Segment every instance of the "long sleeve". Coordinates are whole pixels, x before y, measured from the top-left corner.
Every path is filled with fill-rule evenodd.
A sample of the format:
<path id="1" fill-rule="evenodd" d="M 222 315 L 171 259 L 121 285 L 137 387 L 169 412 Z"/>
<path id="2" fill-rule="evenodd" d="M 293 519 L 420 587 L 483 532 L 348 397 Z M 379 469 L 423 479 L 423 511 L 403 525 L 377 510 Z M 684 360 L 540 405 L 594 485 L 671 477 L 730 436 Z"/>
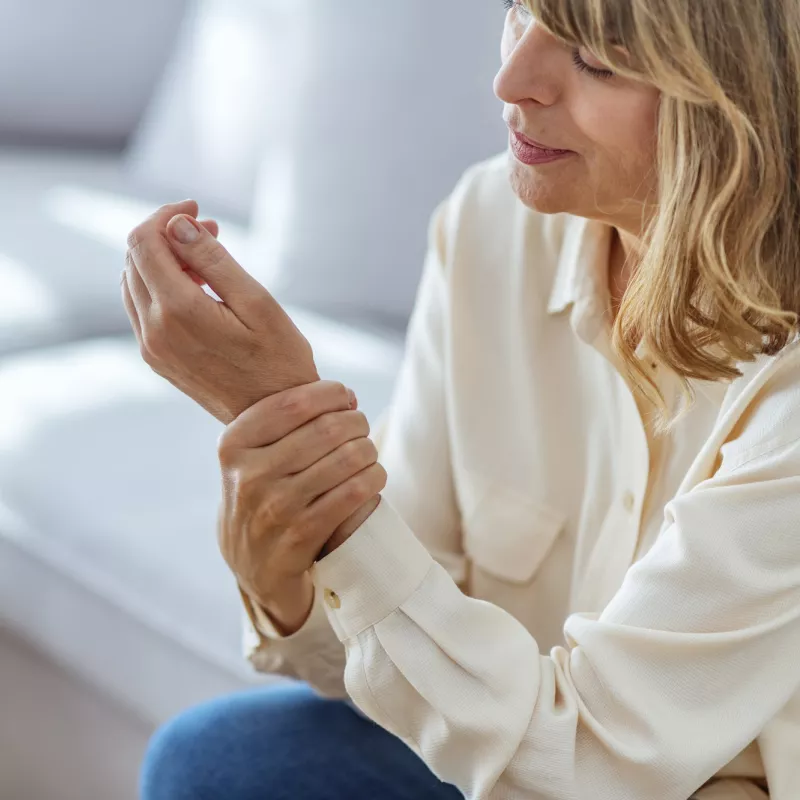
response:
<path id="1" fill-rule="evenodd" d="M 444 370 L 443 349 L 447 326 L 447 307 L 444 266 L 446 256 L 444 249 L 447 206 L 444 202 L 433 216 L 429 231 L 429 248 L 407 333 L 404 358 L 389 407 L 373 426 L 372 438 L 378 449 L 380 463 L 386 468 L 389 478 L 381 497 L 388 498 L 438 562 L 444 565 L 454 580 L 463 581 L 465 559 L 460 547 L 460 523 L 452 481 L 449 440 L 445 415 Z M 268 618 L 245 597 L 245 648 L 247 656 L 256 669 L 306 680 L 327 696 L 344 696 L 345 649 L 332 629 L 324 610 L 322 591 L 317 590 L 312 615 L 301 630 L 289 637 L 281 638 Z"/>
<path id="2" fill-rule="evenodd" d="M 742 456 L 667 505 L 665 529 L 649 553 L 630 569 L 618 593 L 600 616 L 571 616 L 565 627 L 567 645 L 544 655 L 525 628 L 499 607 L 464 596 L 418 540 L 386 498 L 348 542 L 316 566 L 315 581 L 338 598 L 337 606 L 326 611 L 347 651 L 346 687 L 356 704 L 370 717 L 405 740 L 441 778 L 458 786 L 468 798 L 541 798 L 611 800 L 685 800 L 755 738 L 800 686 L 800 441 L 784 441 Z"/>

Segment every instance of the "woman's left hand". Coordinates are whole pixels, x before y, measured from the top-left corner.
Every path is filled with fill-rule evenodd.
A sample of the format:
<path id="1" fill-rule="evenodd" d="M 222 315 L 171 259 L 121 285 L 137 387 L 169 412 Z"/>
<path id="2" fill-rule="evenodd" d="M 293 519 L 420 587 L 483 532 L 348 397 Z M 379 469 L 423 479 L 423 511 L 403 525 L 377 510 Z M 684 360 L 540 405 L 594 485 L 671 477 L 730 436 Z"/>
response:
<path id="1" fill-rule="evenodd" d="M 213 234 L 215 223 L 197 223 L 198 206 L 193 200 L 162 207 L 129 235 L 126 267 L 121 276 L 123 300 L 144 360 L 150 367 L 226 425 L 258 401 L 282 391 L 319 380 L 310 345 L 275 299 L 229 255 Z M 199 284 L 206 282 L 223 302 L 208 296 Z"/>

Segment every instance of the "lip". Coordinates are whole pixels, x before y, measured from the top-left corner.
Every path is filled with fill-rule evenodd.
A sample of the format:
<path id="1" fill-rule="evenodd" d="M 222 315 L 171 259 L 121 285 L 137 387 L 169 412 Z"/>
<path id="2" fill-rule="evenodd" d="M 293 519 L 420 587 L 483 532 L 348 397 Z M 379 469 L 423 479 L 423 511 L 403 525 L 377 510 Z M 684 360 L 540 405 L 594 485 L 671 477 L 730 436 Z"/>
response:
<path id="1" fill-rule="evenodd" d="M 535 140 L 531 139 L 520 132 L 513 128 L 510 128 L 511 132 L 524 143 L 541 150 L 553 152 L 573 152 L 565 149 L 551 147 Z"/>
<path id="2" fill-rule="evenodd" d="M 509 126 L 511 134 L 511 149 L 518 160 L 528 165 L 535 165 L 549 163 L 573 155 L 574 151 L 552 148 L 530 139 Z"/>

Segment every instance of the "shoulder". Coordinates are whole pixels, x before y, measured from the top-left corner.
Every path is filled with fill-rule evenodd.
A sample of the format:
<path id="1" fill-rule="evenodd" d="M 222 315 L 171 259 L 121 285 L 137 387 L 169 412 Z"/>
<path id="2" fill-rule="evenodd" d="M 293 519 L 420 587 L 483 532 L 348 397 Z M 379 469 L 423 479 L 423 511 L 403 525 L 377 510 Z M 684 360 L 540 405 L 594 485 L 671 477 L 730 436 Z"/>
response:
<path id="1" fill-rule="evenodd" d="M 740 367 L 743 375 L 732 383 L 726 397 L 724 408 L 735 416 L 736 421 L 722 449 L 723 465 L 732 470 L 761 457 L 767 456 L 788 446 L 794 447 L 800 440 L 800 340 L 794 340 L 775 356 L 760 356 L 753 362 Z"/>

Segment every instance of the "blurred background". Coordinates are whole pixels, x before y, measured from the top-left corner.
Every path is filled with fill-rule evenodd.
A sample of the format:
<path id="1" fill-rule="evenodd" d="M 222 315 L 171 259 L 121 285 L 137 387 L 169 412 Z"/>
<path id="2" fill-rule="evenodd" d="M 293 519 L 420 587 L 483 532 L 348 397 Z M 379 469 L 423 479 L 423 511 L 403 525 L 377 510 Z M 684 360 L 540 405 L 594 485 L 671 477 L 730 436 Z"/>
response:
<path id="1" fill-rule="evenodd" d="M 119 284 L 128 232 L 161 204 L 194 197 L 204 216 L 219 219 L 223 244 L 277 297 L 312 343 L 321 377 L 343 381 L 354 389 L 372 424 L 389 405 L 421 271 L 429 216 L 466 167 L 505 148 L 506 130 L 492 89 L 504 13 L 499 0 L 401 0 L 0 0 L 0 799 L 6 800 L 134 799 L 137 769 L 148 737 L 157 725 L 190 704 L 255 681 L 241 655 L 239 595 L 216 550 L 215 527 L 219 488 L 216 442 L 222 426 L 143 365 L 121 302 Z"/>

